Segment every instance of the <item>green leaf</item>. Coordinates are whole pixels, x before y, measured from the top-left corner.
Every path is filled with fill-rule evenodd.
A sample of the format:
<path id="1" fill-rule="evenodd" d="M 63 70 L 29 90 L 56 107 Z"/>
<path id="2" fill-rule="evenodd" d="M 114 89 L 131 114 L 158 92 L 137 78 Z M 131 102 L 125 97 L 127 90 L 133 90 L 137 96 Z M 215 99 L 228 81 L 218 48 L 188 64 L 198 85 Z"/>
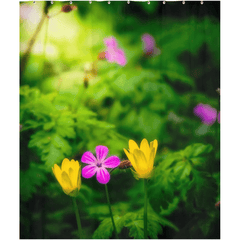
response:
<path id="1" fill-rule="evenodd" d="M 144 222 L 143 218 L 144 218 L 143 210 L 141 210 L 137 213 L 128 213 L 122 217 L 121 221 L 124 221 L 123 225 L 128 228 L 129 228 L 130 232 L 129 235 L 130 237 L 134 237 L 135 239 L 144 238 Z M 147 222 L 148 236 L 149 236 L 154 239 L 158 239 L 158 234 L 162 234 L 163 231 L 162 226 L 168 226 L 178 231 L 178 229 L 176 226 L 166 219 L 162 217 L 160 217 L 155 213 L 151 210 L 149 209 L 148 213 Z"/>
<path id="2" fill-rule="evenodd" d="M 103 220 L 99 226 L 95 231 L 93 234 L 92 238 L 95 239 L 109 239 L 112 235 L 113 231 L 113 227 L 112 223 L 111 218 L 107 218 Z M 118 216 L 116 214 L 113 218 L 116 226 L 118 234 L 119 233 L 122 227 L 120 220 L 121 218 Z"/>
<path id="3" fill-rule="evenodd" d="M 48 122 L 43 125 L 43 130 L 47 131 L 51 129 L 55 126 L 55 122 Z"/>
<path id="4" fill-rule="evenodd" d="M 44 161 L 46 161 L 46 165 L 51 168 L 55 163 L 59 163 L 61 161 L 66 157 L 68 157 L 71 153 L 72 149 L 68 142 L 59 135 L 57 134 L 53 134 L 51 140 L 50 144 L 42 151 L 43 154 L 41 159 Z"/>
<path id="5" fill-rule="evenodd" d="M 63 112 L 59 117 L 56 122 L 56 128 L 55 128 L 57 133 L 63 137 L 74 138 L 76 137 L 76 134 L 74 128 L 74 122 L 73 117 L 70 112 Z"/>
<path id="6" fill-rule="evenodd" d="M 193 144 L 185 148 L 184 153 L 184 154 L 187 158 L 191 158 L 196 157 L 200 155 L 206 154 L 211 152 L 213 148 L 211 144 L 205 145 L 201 143 L 195 143 L 197 144 Z"/>
<path id="7" fill-rule="evenodd" d="M 20 190 L 21 200 L 26 201 L 28 201 L 37 190 L 37 187 L 43 185 L 41 184 L 47 181 L 47 179 L 46 174 L 44 170 L 40 168 L 40 164 L 37 164 L 33 162 L 31 162 L 28 170 L 24 171 L 21 170 L 20 173 Z"/>
<path id="8" fill-rule="evenodd" d="M 178 206 L 178 204 L 180 200 L 180 199 L 179 197 L 175 197 L 173 201 L 173 202 L 168 204 L 168 208 L 166 209 L 162 209 L 164 208 L 160 207 L 160 215 L 163 216 L 167 216 L 171 214 Z"/>
<path id="9" fill-rule="evenodd" d="M 169 202 L 172 202 L 174 197 L 174 192 L 175 188 L 174 184 L 175 180 L 176 177 L 171 168 L 170 168 L 166 170 L 164 165 L 162 169 L 162 163 L 161 163 L 155 168 L 154 172 L 154 176 L 150 179 L 149 183 L 148 192 L 149 201 L 154 211 L 158 213 L 160 211 L 160 207 L 164 208 L 162 209 L 167 209 L 168 207 Z"/>
<path id="10" fill-rule="evenodd" d="M 62 151 L 61 150 L 61 149 L 55 147 L 53 143 L 51 143 L 48 147 L 48 148 L 49 149 L 45 150 L 46 154 L 43 154 L 41 158 L 42 160 L 46 162 L 47 167 L 51 168 L 56 163 L 58 163 L 65 158 L 65 157 Z"/>
<path id="11" fill-rule="evenodd" d="M 86 124 L 90 126 L 94 126 L 98 128 L 109 129 L 115 128 L 115 126 L 114 125 L 103 121 L 99 121 L 96 119 L 87 119 L 85 122 Z"/>
<path id="12" fill-rule="evenodd" d="M 72 151 L 72 149 L 68 142 L 63 138 L 59 135 L 55 133 L 42 131 L 38 131 L 38 132 L 32 135 L 29 144 L 28 143 L 29 148 L 31 148 L 36 147 L 39 154 L 41 158 L 41 160 L 45 161 L 47 166 L 49 169 L 56 163 L 58 163 L 66 157 L 70 155 Z"/>
<path id="13" fill-rule="evenodd" d="M 181 161 L 179 162 L 175 165 L 174 170 L 175 173 L 181 180 L 189 176 L 191 172 L 192 168 L 191 164 L 187 161 Z"/>
<path id="14" fill-rule="evenodd" d="M 43 125 L 43 122 L 39 122 L 34 120 L 29 120 L 25 121 L 24 125 L 24 129 L 23 130 L 31 129 L 34 128 L 32 129 L 38 128 L 38 127 Z"/>
<path id="15" fill-rule="evenodd" d="M 164 170 L 169 168 L 176 164 L 177 162 L 183 160 L 183 157 L 181 153 L 180 152 L 176 152 L 174 153 L 169 153 L 165 159 L 161 162 L 161 167 L 158 169 L 162 168 L 160 169 L 164 169 Z"/>
<path id="16" fill-rule="evenodd" d="M 21 86 L 20 89 L 20 95 L 26 98 L 27 101 L 31 99 L 32 100 L 37 98 L 40 97 L 40 90 L 36 88 L 30 88 L 29 85 L 23 85 L 25 86 Z"/>
<path id="17" fill-rule="evenodd" d="M 194 84 L 194 82 L 192 78 L 184 74 L 181 74 L 173 71 L 169 71 L 165 70 L 166 71 L 161 71 L 161 74 L 168 77 L 171 81 L 179 81 L 186 84 L 193 86 Z"/>
<path id="18" fill-rule="evenodd" d="M 179 231 L 179 228 L 174 224 L 170 221 L 163 217 L 163 216 L 160 215 L 158 216 L 157 217 L 158 220 L 157 220 L 161 225 L 170 227 L 176 231 Z"/>
<path id="19" fill-rule="evenodd" d="M 135 239 L 144 239 L 144 224 L 143 220 L 134 220 L 132 221 L 127 224 L 125 224 L 125 227 L 129 228 L 130 232 L 129 230 L 129 236 L 134 238 Z"/>
<path id="20" fill-rule="evenodd" d="M 28 146 L 29 148 L 36 147 L 40 149 L 44 149 L 44 148 L 46 145 L 47 144 L 51 141 L 51 134 L 47 132 L 43 131 L 39 131 L 35 133 L 36 134 L 31 135 L 31 140 L 29 142 Z"/>
<path id="21" fill-rule="evenodd" d="M 213 148 L 211 144 L 205 145 L 200 143 L 196 143 L 189 146 L 184 149 L 183 154 L 191 163 L 197 166 L 202 166 L 206 160 L 207 159 L 206 154 L 207 154 L 211 152 Z"/>
<path id="22" fill-rule="evenodd" d="M 160 225 L 158 221 L 150 221 L 152 220 L 148 214 L 148 222 L 147 226 L 148 236 L 150 236 L 151 239 L 158 239 L 158 234 L 160 234 L 161 235 L 163 231 L 162 226 Z"/>

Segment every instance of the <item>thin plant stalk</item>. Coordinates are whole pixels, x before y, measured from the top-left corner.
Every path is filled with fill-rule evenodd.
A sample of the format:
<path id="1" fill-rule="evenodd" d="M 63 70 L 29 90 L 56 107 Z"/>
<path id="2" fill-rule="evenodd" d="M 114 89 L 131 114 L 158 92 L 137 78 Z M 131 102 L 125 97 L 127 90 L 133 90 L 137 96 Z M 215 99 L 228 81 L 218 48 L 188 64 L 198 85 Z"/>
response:
<path id="1" fill-rule="evenodd" d="M 28 60 L 29 60 L 32 49 L 35 42 L 39 33 L 41 30 L 44 22 L 47 17 L 48 10 L 49 4 L 46 2 L 45 6 L 43 10 L 43 14 L 41 19 L 33 35 L 28 44 L 27 50 L 26 51 L 23 56 L 21 60 L 20 67 L 21 73 L 23 73 L 27 64 Z"/>
<path id="2" fill-rule="evenodd" d="M 118 236 L 116 228 L 114 221 L 112 212 L 111 207 L 109 196 L 107 185 L 106 183 L 105 185 L 106 195 L 109 208 L 109 210 L 113 226 L 114 232 L 115 232 L 115 236 L 118 240 Z"/>
<path id="3" fill-rule="evenodd" d="M 147 239 L 148 238 L 147 229 L 147 179 L 144 179 L 144 239 Z"/>
<path id="4" fill-rule="evenodd" d="M 46 25 L 46 30 L 44 44 L 43 50 L 44 58 L 44 63 L 46 60 L 46 48 L 48 36 L 48 30 L 49 22 L 49 18 L 45 19 L 47 20 Z"/>
<path id="5" fill-rule="evenodd" d="M 76 199 L 77 198 L 73 197 L 72 198 L 74 209 L 76 216 L 77 223 L 79 235 L 80 239 L 83 239 L 82 230 L 80 218 L 78 209 L 76 201 Z"/>

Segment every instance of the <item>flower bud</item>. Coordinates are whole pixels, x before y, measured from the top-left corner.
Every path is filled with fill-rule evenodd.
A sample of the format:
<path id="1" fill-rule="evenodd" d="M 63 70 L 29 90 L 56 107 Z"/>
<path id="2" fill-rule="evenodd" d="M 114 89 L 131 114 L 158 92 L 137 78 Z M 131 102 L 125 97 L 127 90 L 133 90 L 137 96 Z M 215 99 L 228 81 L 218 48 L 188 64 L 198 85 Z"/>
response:
<path id="1" fill-rule="evenodd" d="M 128 160 L 125 160 L 121 161 L 121 162 L 119 166 L 119 169 L 124 169 L 132 167 L 132 165 L 130 161 Z"/>
<path id="2" fill-rule="evenodd" d="M 100 52 L 98 55 L 98 60 L 104 60 L 106 56 L 106 53 L 104 52 Z"/>
<path id="3" fill-rule="evenodd" d="M 77 8 L 76 6 L 66 5 L 62 6 L 62 7 L 61 11 L 66 13 L 71 11 Z"/>

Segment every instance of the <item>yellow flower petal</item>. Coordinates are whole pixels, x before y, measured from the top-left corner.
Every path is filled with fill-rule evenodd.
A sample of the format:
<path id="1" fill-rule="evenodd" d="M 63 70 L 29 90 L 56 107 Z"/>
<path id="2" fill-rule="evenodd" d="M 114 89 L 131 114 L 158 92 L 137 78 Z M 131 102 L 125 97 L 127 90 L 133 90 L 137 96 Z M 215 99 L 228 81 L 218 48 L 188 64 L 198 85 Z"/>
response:
<path id="1" fill-rule="evenodd" d="M 79 162 L 72 159 L 70 162 L 69 167 L 70 165 L 69 172 L 69 177 L 74 188 L 75 187 L 77 188 L 78 175 L 80 166 L 79 167 Z"/>
<path id="2" fill-rule="evenodd" d="M 134 169 L 136 170 L 137 168 L 135 160 L 133 156 L 133 154 L 129 153 L 125 148 L 124 151 L 126 155 L 131 163 Z"/>
<path id="3" fill-rule="evenodd" d="M 140 145 L 140 149 L 134 140 L 129 140 L 129 153 L 125 148 L 124 151 L 132 165 L 135 171 L 132 170 L 134 174 L 138 178 L 148 178 L 152 176 L 153 172 L 155 155 L 156 155 L 158 144 L 157 140 L 152 141 L 149 146 L 147 139 L 143 139 Z"/>
<path id="4" fill-rule="evenodd" d="M 62 186 L 62 184 L 61 181 L 62 183 L 61 176 L 62 172 L 60 168 L 57 164 L 54 164 L 54 167 L 52 169 L 55 176 L 60 185 Z"/>
<path id="5" fill-rule="evenodd" d="M 154 163 L 155 154 L 156 154 L 155 148 L 152 148 L 151 151 L 149 159 L 149 169 L 151 169 L 151 171 L 152 171 Z"/>
<path id="6" fill-rule="evenodd" d="M 64 190 L 68 190 L 69 189 L 73 190 L 73 187 L 70 179 L 68 175 L 64 170 L 61 175 L 62 177 L 62 187 Z"/>
<path id="7" fill-rule="evenodd" d="M 143 139 L 140 145 L 140 149 L 144 154 L 146 158 L 147 162 L 149 162 L 150 152 L 150 148 L 147 140 L 145 139 Z"/>
<path id="8" fill-rule="evenodd" d="M 64 170 L 67 174 L 70 167 L 70 163 L 69 159 L 65 158 L 62 163 L 62 164 L 61 168 L 63 172 Z"/>
<path id="9" fill-rule="evenodd" d="M 138 149 L 139 151 L 139 148 L 136 142 L 132 140 L 129 140 L 129 152 L 132 153 L 133 153 L 135 149 Z"/>
<path id="10" fill-rule="evenodd" d="M 140 174 L 138 174 L 138 178 L 148 178 L 152 176 L 152 172 L 150 171 L 145 172 Z"/>
<path id="11" fill-rule="evenodd" d="M 81 167 L 80 165 L 78 172 L 77 185 L 78 190 L 80 190 L 81 184 Z"/>
<path id="12" fill-rule="evenodd" d="M 66 194 L 71 196 L 72 194 L 71 193 L 75 190 L 71 189 L 64 189 L 63 187 L 63 192 Z M 76 195 L 77 195 L 77 194 L 76 193 Z"/>
<path id="13" fill-rule="evenodd" d="M 137 167 L 136 172 L 137 170 L 137 169 L 141 171 L 146 171 L 148 168 L 148 164 L 144 154 L 141 150 L 135 149 L 133 154 L 136 164 Z"/>
<path id="14" fill-rule="evenodd" d="M 68 175 L 70 180 L 73 187 L 73 188 L 76 187 L 77 183 L 76 180 L 77 180 L 75 176 L 75 170 L 73 170 L 70 166 Z"/>
<path id="15" fill-rule="evenodd" d="M 72 197 L 76 197 L 77 196 L 81 186 L 81 168 L 79 162 L 72 159 L 70 162 L 69 159 L 65 158 L 62 163 L 61 168 L 56 164 L 54 164 L 54 166 L 52 169 L 55 176 L 62 188 L 65 194 L 66 194 Z"/>
<path id="16" fill-rule="evenodd" d="M 154 158 L 155 156 L 157 151 L 158 145 L 158 141 L 156 139 L 150 143 L 150 149 L 155 148 L 155 153 Z"/>

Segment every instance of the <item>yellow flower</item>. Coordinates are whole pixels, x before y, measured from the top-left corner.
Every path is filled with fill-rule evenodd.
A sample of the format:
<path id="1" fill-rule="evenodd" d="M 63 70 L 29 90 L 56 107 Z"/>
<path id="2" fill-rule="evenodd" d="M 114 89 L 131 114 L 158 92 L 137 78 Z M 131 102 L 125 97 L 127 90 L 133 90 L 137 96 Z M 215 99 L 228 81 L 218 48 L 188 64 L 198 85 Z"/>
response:
<path id="1" fill-rule="evenodd" d="M 158 144 L 157 140 L 150 142 L 150 147 L 147 140 L 143 139 L 141 143 L 139 148 L 135 141 L 131 140 L 129 140 L 129 153 L 125 148 L 124 151 L 132 165 L 135 171 L 133 171 L 137 178 L 147 178 L 151 177 L 152 172 L 153 168 L 155 155 L 157 150 Z"/>
<path id="2" fill-rule="evenodd" d="M 69 159 L 65 158 L 62 163 L 61 169 L 57 164 L 54 164 L 54 166 L 52 169 L 55 176 L 62 188 L 65 194 L 69 195 L 73 197 L 77 196 L 79 189 L 80 191 L 81 183 L 81 166 L 80 166 L 78 161 L 73 160 L 73 158 L 70 162 Z"/>

